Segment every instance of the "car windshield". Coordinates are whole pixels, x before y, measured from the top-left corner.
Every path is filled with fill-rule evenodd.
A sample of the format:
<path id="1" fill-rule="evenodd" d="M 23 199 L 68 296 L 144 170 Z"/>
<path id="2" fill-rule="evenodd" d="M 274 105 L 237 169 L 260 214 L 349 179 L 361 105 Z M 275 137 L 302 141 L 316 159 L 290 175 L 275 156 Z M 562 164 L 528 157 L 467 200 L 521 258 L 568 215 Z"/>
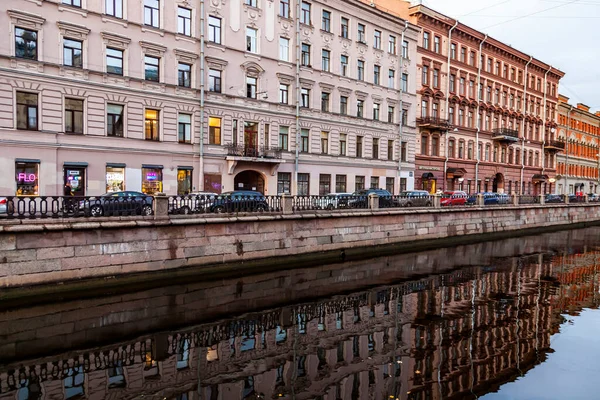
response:
<path id="1" fill-rule="evenodd" d="M 443 195 L 442 193 L 442 198 L 450 198 L 451 196 L 451 194 L 445 193 Z"/>

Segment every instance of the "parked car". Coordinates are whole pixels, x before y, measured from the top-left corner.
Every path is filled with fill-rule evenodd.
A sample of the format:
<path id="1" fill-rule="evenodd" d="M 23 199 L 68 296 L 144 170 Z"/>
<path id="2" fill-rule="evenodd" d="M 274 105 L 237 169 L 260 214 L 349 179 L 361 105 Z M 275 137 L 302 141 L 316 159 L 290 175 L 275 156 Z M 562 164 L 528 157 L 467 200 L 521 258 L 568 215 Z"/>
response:
<path id="1" fill-rule="evenodd" d="M 432 200 L 431 196 L 428 191 L 420 190 L 413 190 L 411 191 L 407 191 L 400 193 L 399 204 L 404 207 L 421 206 L 426 206 L 428 207 L 432 205 Z"/>
<path id="2" fill-rule="evenodd" d="M 442 193 L 441 203 L 442 206 L 456 206 L 465 205 L 468 195 L 463 191 L 446 191 Z"/>
<path id="3" fill-rule="evenodd" d="M 600 196 L 599 195 L 594 193 L 590 193 L 589 195 L 588 193 L 588 201 L 591 202 L 598 202 L 600 200 Z"/>
<path id="4" fill-rule="evenodd" d="M 399 205 L 397 200 L 393 198 L 392 194 L 389 191 L 381 189 L 367 189 L 354 192 L 349 200 L 349 206 L 352 208 L 368 208 L 368 198 L 370 194 L 377 194 L 379 197 L 379 207 L 382 208 L 396 207 Z"/>
<path id="5" fill-rule="evenodd" d="M 505 193 L 496 193 L 496 196 L 498 200 L 498 204 L 509 204 L 511 203 L 511 199 L 509 195 Z"/>
<path id="6" fill-rule="evenodd" d="M 483 196 L 484 205 L 493 205 L 498 204 L 498 198 L 496 193 L 488 192 L 484 192 L 486 193 L 477 193 L 472 195 L 468 197 L 467 202 L 467 204 L 471 205 L 475 205 L 477 202 L 477 198 L 479 194 L 482 194 Z"/>
<path id="7" fill-rule="evenodd" d="M 581 203 L 585 202 L 585 197 L 581 195 L 571 194 L 569 194 L 569 203 Z"/>
<path id="8" fill-rule="evenodd" d="M 349 201 L 353 193 L 330 193 L 322 197 L 315 198 L 313 206 L 315 207 L 313 208 L 332 210 L 332 209 L 345 208 L 349 207 Z"/>
<path id="9" fill-rule="evenodd" d="M 8 201 L 6 197 L 0 197 L 0 214 L 7 214 L 8 207 L 7 205 Z"/>
<path id="10" fill-rule="evenodd" d="M 235 191 L 225 192 L 214 198 L 206 208 L 207 212 L 215 213 L 232 212 L 262 212 L 270 210 L 265 196 L 261 192 L 253 191 L 237 190 L 239 191 Z"/>
<path id="11" fill-rule="evenodd" d="M 545 197 L 545 203 L 564 203 L 564 200 L 562 196 L 561 195 L 553 194 L 547 194 Z"/>
<path id="12" fill-rule="evenodd" d="M 120 191 L 107 193 L 97 197 L 92 197 L 86 200 L 79 200 L 79 210 L 82 211 L 87 215 L 95 217 L 113 215 L 143 215 L 147 216 L 153 214 L 153 197 L 140 192 L 132 191 Z"/>
<path id="13" fill-rule="evenodd" d="M 204 212 L 206 207 L 210 205 L 218 195 L 218 194 L 210 192 L 194 192 L 187 195 L 179 196 L 173 198 L 169 205 L 169 213 L 176 214 L 182 214 L 199 213 Z"/>

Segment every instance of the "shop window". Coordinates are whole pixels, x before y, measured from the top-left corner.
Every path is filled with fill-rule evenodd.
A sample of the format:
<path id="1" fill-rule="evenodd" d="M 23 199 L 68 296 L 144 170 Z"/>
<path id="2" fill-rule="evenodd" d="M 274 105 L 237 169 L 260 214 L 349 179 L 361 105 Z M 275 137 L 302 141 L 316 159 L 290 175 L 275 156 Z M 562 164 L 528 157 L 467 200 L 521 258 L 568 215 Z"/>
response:
<path id="1" fill-rule="evenodd" d="M 125 191 L 125 166 L 119 166 L 115 165 L 113 166 L 107 165 L 106 170 L 106 193 L 121 191 Z"/>
<path id="2" fill-rule="evenodd" d="M 31 161 L 24 161 L 22 162 L 18 161 L 15 163 L 16 195 L 19 196 L 35 196 L 39 195 L 39 162 Z"/>
<path id="3" fill-rule="evenodd" d="M 142 169 L 142 192 L 149 195 L 154 195 L 158 193 L 162 192 L 162 185 L 163 181 L 162 172 L 162 167 L 156 166 L 144 166 Z"/>
<path id="4" fill-rule="evenodd" d="M 192 167 L 179 167 L 177 173 L 177 195 L 189 195 L 192 191 Z"/>

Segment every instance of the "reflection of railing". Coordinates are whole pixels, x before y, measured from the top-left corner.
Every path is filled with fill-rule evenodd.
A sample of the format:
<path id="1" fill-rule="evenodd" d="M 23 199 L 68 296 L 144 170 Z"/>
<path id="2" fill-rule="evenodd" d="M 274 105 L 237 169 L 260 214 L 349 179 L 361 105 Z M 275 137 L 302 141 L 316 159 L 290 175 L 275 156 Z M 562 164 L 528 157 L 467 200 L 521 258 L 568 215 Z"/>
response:
<path id="1" fill-rule="evenodd" d="M 282 149 L 265 146 L 249 146 L 232 144 L 228 144 L 225 146 L 227 150 L 227 155 L 232 156 L 246 157 L 261 158 L 265 158 L 282 159 Z"/>

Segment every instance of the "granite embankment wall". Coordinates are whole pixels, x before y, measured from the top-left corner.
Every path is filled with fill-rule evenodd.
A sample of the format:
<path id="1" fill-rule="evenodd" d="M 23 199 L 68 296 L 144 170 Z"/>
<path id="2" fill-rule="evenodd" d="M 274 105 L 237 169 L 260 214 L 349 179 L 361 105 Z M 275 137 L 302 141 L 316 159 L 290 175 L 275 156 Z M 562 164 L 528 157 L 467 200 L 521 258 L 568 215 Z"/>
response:
<path id="1" fill-rule="evenodd" d="M 466 243 L 505 234 L 514 235 L 520 230 L 559 228 L 566 225 L 581 226 L 600 221 L 600 206 L 589 204 L 578 205 L 493 207 L 464 209 L 382 210 L 344 212 L 337 211 L 286 215 L 258 215 L 200 218 L 185 216 L 160 219 L 144 218 L 114 218 L 83 220 L 42 220 L 0 221 L 0 287 L 12 287 L 61 282 L 72 282 L 87 278 L 135 276 L 139 281 L 139 273 L 163 271 L 162 279 L 189 273 L 240 273 L 242 269 L 259 271 L 305 266 L 311 262 L 328 262 L 354 258 L 360 255 L 376 255 L 387 249 L 391 251 L 422 249 L 449 243 Z M 156 277 L 161 274 L 143 275 Z"/>

